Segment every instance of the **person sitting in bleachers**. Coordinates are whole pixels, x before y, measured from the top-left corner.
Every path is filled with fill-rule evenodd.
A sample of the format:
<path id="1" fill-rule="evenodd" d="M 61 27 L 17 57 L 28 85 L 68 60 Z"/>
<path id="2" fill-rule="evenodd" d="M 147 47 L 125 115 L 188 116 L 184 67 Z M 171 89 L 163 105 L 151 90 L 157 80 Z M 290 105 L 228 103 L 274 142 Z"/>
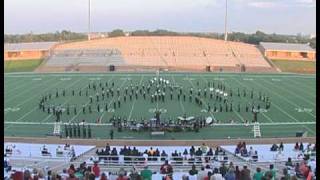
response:
<path id="1" fill-rule="evenodd" d="M 113 148 L 111 152 L 111 156 L 113 156 L 111 159 L 111 160 L 116 161 L 118 160 L 118 157 L 114 157 L 119 155 L 118 154 L 118 153 L 116 149 L 117 148 Z"/>
<path id="2" fill-rule="evenodd" d="M 277 151 L 278 150 L 278 146 L 275 144 L 274 143 L 270 149 L 270 151 Z"/>
<path id="3" fill-rule="evenodd" d="M 279 146 L 279 151 L 283 151 L 284 150 L 284 146 L 282 141 Z"/>
<path id="4" fill-rule="evenodd" d="M 294 148 L 295 151 L 298 151 L 299 150 L 299 146 L 298 142 L 296 142 Z"/>
<path id="5" fill-rule="evenodd" d="M 190 170 L 189 171 L 189 175 L 193 176 L 194 175 L 198 174 L 198 170 L 197 170 L 195 165 L 192 165 L 192 169 Z"/>
<path id="6" fill-rule="evenodd" d="M 45 156 L 50 155 L 51 155 L 46 146 L 44 144 L 41 150 L 41 154 Z"/>
<path id="7" fill-rule="evenodd" d="M 151 146 L 149 152 L 148 150 L 148 155 L 151 156 L 153 156 L 155 153 L 155 151 Z"/>
<path id="8" fill-rule="evenodd" d="M 195 154 L 195 150 L 194 146 L 191 146 L 190 151 L 189 149 L 189 153 L 191 156 Z"/>
<path id="9" fill-rule="evenodd" d="M 165 160 L 168 156 L 164 150 L 162 150 L 161 155 L 161 161 Z"/>
<path id="10" fill-rule="evenodd" d="M 56 150 L 56 154 L 59 155 L 63 155 L 63 151 L 60 145 L 59 144 Z"/>
<path id="11" fill-rule="evenodd" d="M 155 152 L 154 156 L 159 157 L 160 156 L 160 152 L 158 148 L 157 148 Z"/>
<path id="12" fill-rule="evenodd" d="M 109 152 L 111 150 L 110 147 L 109 143 L 107 143 L 105 149 L 106 152 Z"/>
<path id="13" fill-rule="evenodd" d="M 13 150 L 14 146 L 12 145 L 7 145 L 5 149 L 5 154 L 11 155 L 13 152 Z"/>
<path id="14" fill-rule="evenodd" d="M 208 147 L 204 144 L 206 143 L 203 143 L 200 148 L 201 148 L 202 153 L 205 153 L 203 154 L 207 153 Z"/>
<path id="15" fill-rule="evenodd" d="M 293 163 L 291 158 L 289 157 L 286 163 L 285 162 L 285 166 L 293 167 Z"/>
<path id="16" fill-rule="evenodd" d="M 248 157 L 249 156 L 248 152 L 246 148 L 243 148 L 241 152 L 240 153 L 241 156 L 244 157 Z"/>
<path id="17" fill-rule="evenodd" d="M 213 156 L 214 154 L 212 148 L 210 148 L 206 155 L 209 156 Z"/>
<path id="18" fill-rule="evenodd" d="M 199 147 L 198 149 L 195 153 L 196 156 L 201 156 L 203 153 L 201 149 Z"/>
<path id="19" fill-rule="evenodd" d="M 254 151 L 252 146 L 250 146 L 248 154 L 251 158 L 254 154 Z"/>
<path id="20" fill-rule="evenodd" d="M 303 151 L 304 150 L 304 146 L 302 142 L 300 142 L 299 149 L 299 151 Z"/>
<path id="21" fill-rule="evenodd" d="M 253 161 L 255 162 L 258 161 L 258 152 L 256 151 L 253 152 L 255 153 L 251 156 Z"/>
<path id="22" fill-rule="evenodd" d="M 165 160 L 165 162 L 162 166 L 161 164 L 160 171 L 160 173 L 163 174 L 172 174 L 173 172 L 173 168 L 172 167 L 168 162 L 168 160 Z"/>

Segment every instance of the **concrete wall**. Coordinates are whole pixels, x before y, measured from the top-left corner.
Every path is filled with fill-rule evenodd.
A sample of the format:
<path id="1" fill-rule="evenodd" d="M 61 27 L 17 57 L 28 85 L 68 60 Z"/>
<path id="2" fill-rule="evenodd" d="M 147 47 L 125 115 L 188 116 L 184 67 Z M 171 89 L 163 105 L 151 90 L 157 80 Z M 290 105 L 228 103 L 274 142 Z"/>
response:
<path id="1" fill-rule="evenodd" d="M 310 60 L 314 61 L 316 59 L 316 55 L 315 52 L 305 52 L 305 56 L 301 53 L 304 53 L 304 52 L 300 52 L 292 51 L 294 52 L 286 51 L 278 51 L 268 50 L 265 52 L 265 56 L 271 59 L 278 59 L 295 60 Z"/>
<path id="2" fill-rule="evenodd" d="M 49 51 L 10 51 L 5 51 L 4 54 L 4 59 L 5 61 L 12 60 L 19 60 L 36 59 L 40 59 L 45 57 L 49 55 Z"/>

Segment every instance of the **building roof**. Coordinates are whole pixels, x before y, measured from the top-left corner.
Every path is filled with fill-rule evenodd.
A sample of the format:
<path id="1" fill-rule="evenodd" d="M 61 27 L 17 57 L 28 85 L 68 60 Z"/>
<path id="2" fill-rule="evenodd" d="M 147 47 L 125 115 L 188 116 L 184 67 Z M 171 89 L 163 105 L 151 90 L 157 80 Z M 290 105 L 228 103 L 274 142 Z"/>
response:
<path id="1" fill-rule="evenodd" d="M 278 43 L 264 42 L 260 42 L 260 45 L 266 50 L 271 50 L 288 51 L 294 51 L 307 52 L 311 52 L 309 51 L 315 52 L 315 50 L 311 48 L 308 44 L 304 44 L 290 43 Z"/>
<path id="2" fill-rule="evenodd" d="M 55 45 L 59 43 L 57 42 L 33 42 L 29 43 L 5 43 L 4 46 L 4 51 L 33 51 L 38 50 L 36 51 L 44 50 L 48 50 Z"/>

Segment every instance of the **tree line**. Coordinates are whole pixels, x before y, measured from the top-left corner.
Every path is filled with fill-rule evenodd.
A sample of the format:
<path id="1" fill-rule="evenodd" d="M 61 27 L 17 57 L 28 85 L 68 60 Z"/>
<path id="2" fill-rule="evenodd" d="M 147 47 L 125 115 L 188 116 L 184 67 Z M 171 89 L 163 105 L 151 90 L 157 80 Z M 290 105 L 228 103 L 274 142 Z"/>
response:
<path id="1" fill-rule="evenodd" d="M 232 32 L 228 34 L 228 40 L 241 42 L 258 45 L 261 42 L 271 42 L 294 43 L 309 43 L 312 48 L 316 48 L 316 37 L 310 39 L 309 37 L 300 35 L 293 35 L 269 34 L 265 33 L 261 31 L 257 31 L 251 34 L 239 32 Z M 4 42 L 7 43 L 33 42 L 54 41 L 68 41 L 87 40 L 87 33 L 80 33 L 64 30 L 60 32 L 58 30 L 54 33 L 35 34 L 31 33 L 18 35 L 4 34 Z M 186 33 L 170 31 L 168 30 L 159 29 L 154 31 L 144 30 L 136 30 L 128 34 L 131 36 L 187 36 L 202 37 L 218 39 L 224 39 L 224 34 L 218 33 L 196 33 L 190 32 Z M 122 29 L 116 29 L 108 33 L 108 37 L 116 37 L 125 36 L 126 34 Z"/>

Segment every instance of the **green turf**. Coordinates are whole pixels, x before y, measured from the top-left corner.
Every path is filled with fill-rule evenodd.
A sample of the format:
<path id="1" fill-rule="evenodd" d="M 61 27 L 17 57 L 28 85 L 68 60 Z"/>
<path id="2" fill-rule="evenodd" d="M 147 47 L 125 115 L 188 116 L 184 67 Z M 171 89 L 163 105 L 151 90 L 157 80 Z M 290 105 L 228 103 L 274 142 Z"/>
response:
<path id="1" fill-rule="evenodd" d="M 316 62 L 314 61 L 301 61 L 283 60 L 272 60 L 275 65 L 279 68 L 280 68 L 282 72 L 286 72 L 303 73 L 315 73 L 316 71 Z"/>
<path id="2" fill-rule="evenodd" d="M 204 112 L 206 105 L 199 107 L 194 103 L 190 103 L 188 97 L 185 101 L 176 99 L 178 94 L 174 94 L 174 100 L 170 100 L 168 91 L 165 102 L 151 103 L 148 97 L 145 101 L 142 96 L 131 101 L 127 98 L 126 103 L 122 102 L 121 107 L 112 112 L 114 98 L 110 97 L 99 103 L 102 110 L 107 102 L 109 106 L 109 111 L 96 112 L 96 101 L 92 107 L 93 113 L 82 114 L 81 106 L 90 100 L 82 93 L 82 97 L 70 95 L 73 88 L 77 95 L 79 89 L 85 89 L 89 82 L 103 83 L 107 82 L 115 82 L 114 89 L 127 87 L 131 84 L 136 85 L 147 83 L 156 74 L 146 73 L 129 73 L 85 74 L 37 74 L 33 73 L 27 74 L 20 73 L 18 74 L 5 74 L 4 78 L 5 82 L 5 114 L 4 118 L 5 124 L 4 135 L 9 136 L 31 136 L 40 137 L 52 132 L 53 128 L 54 117 L 40 110 L 38 106 L 40 95 L 50 92 L 55 96 L 56 89 L 61 90 L 66 89 L 67 93 L 66 97 L 53 98 L 49 103 L 54 104 L 77 105 L 79 112 L 75 115 L 72 110 L 70 115 L 63 114 L 61 122 L 81 122 L 84 118 L 86 122 L 95 123 L 100 116 L 104 125 L 92 126 L 93 130 L 92 134 L 96 138 L 108 138 L 111 126 L 107 125 L 113 115 L 135 119 L 140 121 L 141 118 L 149 119 L 154 115 L 151 110 L 157 107 L 165 111 L 160 117 L 165 118 L 175 118 L 185 113 L 189 116 L 213 116 L 221 123 L 229 123 L 231 119 L 238 124 L 246 120 L 250 121 L 254 118 L 252 114 L 244 111 L 244 104 L 253 101 L 248 97 L 237 97 L 236 92 L 238 88 L 242 91 L 245 87 L 248 90 L 254 89 L 255 94 L 254 101 L 259 104 L 257 97 L 259 91 L 269 96 L 272 103 L 271 108 L 266 112 L 258 114 L 258 119 L 261 124 L 262 137 L 293 137 L 297 131 L 308 131 L 309 136 L 314 136 L 316 132 L 315 128 L 316 114 L 315 110 L 316 106 L 316 80 L 314 75 L 280 74 L 250 74 L 206 73 L 202 74 L 164 73 L 159 75 L 173 83 L 185 87 L 184 92 L 189 94 L 189 88 L 197 89 L 197 82 L 199 82 L 199 88 L 205 88 L 208 81 L 225 84 L 227 89 L 233 89 L 234 112 Z M 198 132 L 166 133 L 165 137 L 152 137 L 156 139 L 199 139 L 232 138 L 253 138 L 252 126 L 236 125 L 221 125 L 202 129 Z M 119 132 L 115 131 L 115 138 L 124 139 L 151 139 L 149 132 L 140 133 L 127 131 Z M 216 101 L 208 96 L 202 100 L 212 107 Z M 241 103 L 243 109 L 240 113 L 236 111 L 236 103 Z M 48 124 L 37 124 L 27 125 L 23 122 L 44 123 Z"/>
<path id="3" fill-rule="evenodd" d="M 42 59 L 29 59 L 31 60 L 26 60 L 8 61 L 4 61 L 4 71 L 7 72 L 30 72 L 32 71 L 40 65 L 42 61 Z"/>

